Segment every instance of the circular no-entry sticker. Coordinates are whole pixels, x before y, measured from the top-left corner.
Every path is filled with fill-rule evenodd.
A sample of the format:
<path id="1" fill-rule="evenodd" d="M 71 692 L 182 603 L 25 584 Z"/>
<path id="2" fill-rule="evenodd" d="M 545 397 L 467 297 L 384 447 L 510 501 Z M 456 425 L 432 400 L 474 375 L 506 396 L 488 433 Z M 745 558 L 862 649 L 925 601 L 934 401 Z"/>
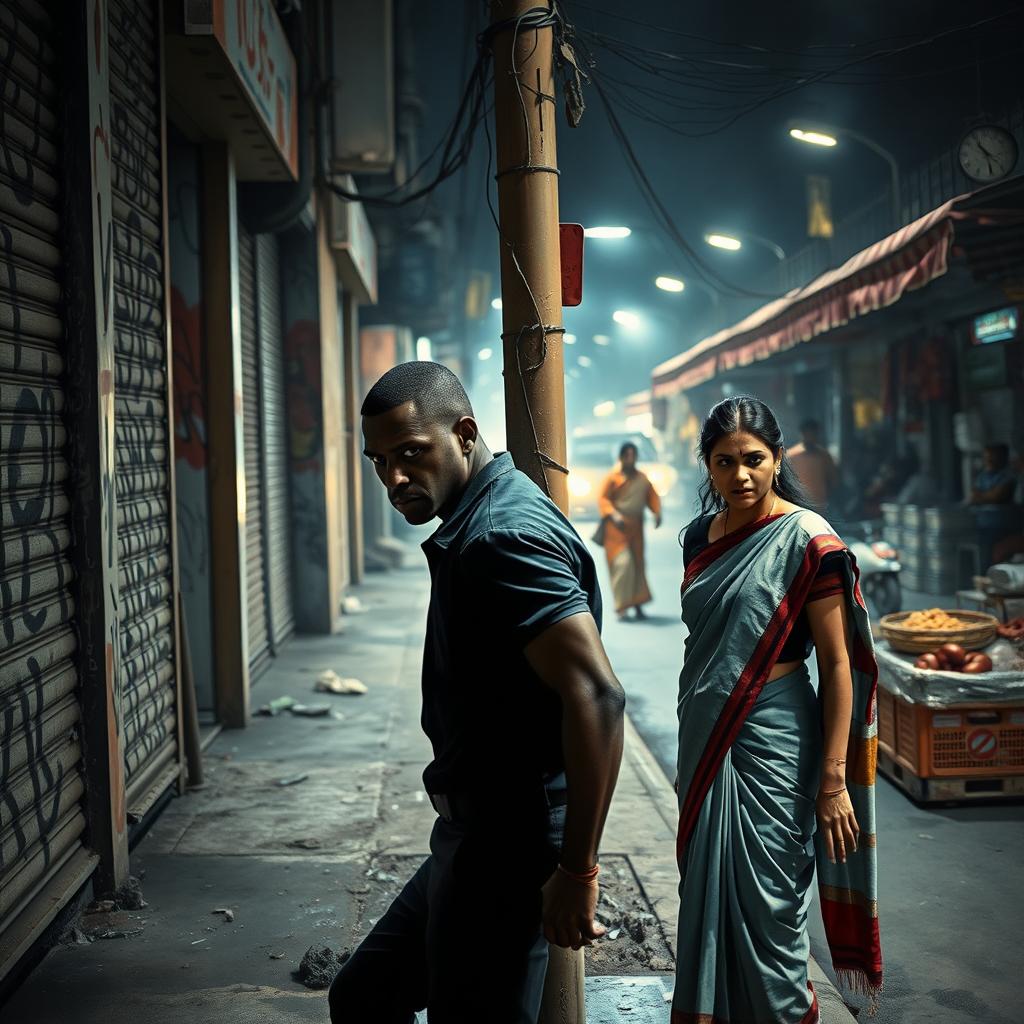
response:
<path id="1" fill-rule="evenodd" d="M 991 729 L 979 728 L 971 732 L 967 738 L 968 752 L 972 759 L 979 760 L 989 760 L 995 757 L 998 749 L 998 740 L 996 735 Z"/>

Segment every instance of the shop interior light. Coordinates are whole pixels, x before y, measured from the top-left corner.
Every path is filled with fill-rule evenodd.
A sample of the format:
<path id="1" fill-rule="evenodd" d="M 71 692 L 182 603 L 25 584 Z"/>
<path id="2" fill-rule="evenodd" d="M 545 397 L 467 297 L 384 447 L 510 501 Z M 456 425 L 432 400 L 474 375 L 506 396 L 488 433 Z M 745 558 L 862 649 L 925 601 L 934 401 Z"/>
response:
<path id="1" fill-rule="evenodd" d="M 668 276 L 658 276 L 655 280 L 656 287 L 664 291 L 675 293 L 679 293 L 685 290 L 685 281 Z"/>
<path id="2" fill-rule="evenodd" d="M 593 407 L 593 416 L 600 418 L 604 418 L 614 414 L 617 404 L 613 401 L 604 401 L 597 404 Z"/>
<path id="3" fill-rule="evenodd" d="M 498 297 L 491 300 L 491 305 L 492 309 L 500 311 L 503 307 L 502 297 Z"/>
<path id="4" fill-rule="evenodd" d="M 593 336 L 593 343 L 599 346 L 605 347 L 611 344 L 611 340 L 610 336 L 603 334 L 598 334 Z"/>
<path id="5" fill-rule="evenodd" d="M 742 243 L 740 239 L 733 236 L 717 233 L 712 233 L 705 235 L 705 242 L 715 248 L 731 251 L 739 251 L 742 247 Z"/>
<path id="6" fill-rule="evenodd" d="M 622 239 L 631 236 L 631 229 L 624 226 L 596 226 L 584 228 L 584 236 L 588 238 L 603 239 Z"/>
<path id="7" fill-rule="evenodd" d="M 429 337 L 422 336 L 416 339 L 416 352 L 417 360 L 422 361 L 432 361 L 432 343 Z"/>
<path id="8" fill-rule="evenodd" d="M 493 350 L 489 347 L 485 347 L 480 350 L 478 354 L 478 358 L 482 361 L 486 361 L 492 358 L 493 354 Z"/>
<path id="9" fill-rule="evenodd" d="M 584 355 L 580 355 L 577 360 L 578 365 L 584 368 L 588 368 L 592 366 L 592 361 L 589 356 Z"/>
<path id="10" fill-rule="evenodd" d="M 570 333 L 565 333 L 563 336 L 563 340 L 564 344 L 571 345 L 575 344 L 577 340 L 577 335 Z"/>
<path id="11" fill-rule="evenodd" d="M 634 312 L 626 310 L 617 310 L 613 312 L 612 318 L 615 322 L 631 331 L 639 329 L 642 322 L 640 316 Z"/>
<path id="12" fill-rule="evenodd" d="M 795 140 L 809 144 L 825 147 L 834 147 L 838 144 L 836 137 L 825 132 L 795 128 L 789 130 L 789 135 Z"/>

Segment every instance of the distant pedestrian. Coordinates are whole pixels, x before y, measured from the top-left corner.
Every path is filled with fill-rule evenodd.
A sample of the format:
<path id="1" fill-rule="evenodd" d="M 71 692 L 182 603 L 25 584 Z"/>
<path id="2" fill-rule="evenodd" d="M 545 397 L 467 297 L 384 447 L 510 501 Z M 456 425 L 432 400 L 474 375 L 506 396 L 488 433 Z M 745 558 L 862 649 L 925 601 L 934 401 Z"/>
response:
<path id="1" fill-rule="evenodd" d="M 832 456 L 822 443 L 820 422 L 810 417 L 799 424 L 801 441 L 786 452 L 787 456 L 802 485 L 805 492 L 815 507 L 823 511 L 827 508 L 838 483 L 839 478 L 838 469 Z"/>
<path id="2" fill-rule="evenodd" d="M 423 724 L 435 755 L 422 778 L 437 814 L 427 858 L 339 973 L 329 993 L 333 1024 L 412 1024 L 414 1012 L 426 1007 L 431 1024 L 536 1024 L 548 957 L 548 942 L 578 949 L 605 933 L 595 919 L 598 896 L 598 847 L 622 754 L 624 697 L 600 641 L 601 604 L 594 560 L 566 518 L 505 453 L 494 458 L 480 436 L 471 405 L 459 380 L 439 363 L 411 362 L 394 367 L 373 386 L 362 407 L 365 451 L 395 508 L 413 525 L 441 519 L 439 528 L 423 545 L 432 577 L 423 667 Z"/>
<path id="3" fill-rule="evenodd" d="M 700 453 L 708 474 L 701 493 L 703 511 L 685 531 L 682 617 L 689 630 L 679 682 L 678 843 L 681 900 L 672 1022 L 729 1021 L 816 1024 L 820 1015 L 808 979 L 810 886 L 817 872 L 821 910 L 834 966 L 840 978 L 874 993 L 883 981 L 877 912 L 874 795 L 876 745 L 875 682 L 877 676 L 868 619 L 847 547 L 820 515 L 803 507 L 806 501 L 784 451 L 782 434 L 772 411 L 759 400 L 741 397 L 726 400 L 713 407 L 701 432 Z M 820 682 L 816 693 L 805 662 L 816 647 Z"/>
<path id="4" fill-rule="evenodd" d="M 1013 504 L 1017 487 L 1017 477 L 1011 465 L 1009 447 L 1004 443 L 989 443 L 983 449 L 983 467 L 976 477 L 968 500 L 975 522 L 981 558 L 980 570 L 983 574 L 990 565 L 1014 551 L 1017 546 L 1017 536 L 1021 531 L 1019 507 Z"/>
<path id="5" fill-rule="evenodd" d="M 625 619 L 632 608 L 637 619 L 644 619 L 643 605 L 650 602 L 652 598 L 646 577 L 644 549 L 644 515 L 647 508 L 655 515 L 655 529 L 662 523 L 660 498 L 650 480 L 637 466 L 638 448 L 633 442 L 626 442 L 621 447 L 618 466 L 604 481 L 598 504 L 602 524 L 599 533 L 607 558 L 616 611 L 620 619 Z"/>

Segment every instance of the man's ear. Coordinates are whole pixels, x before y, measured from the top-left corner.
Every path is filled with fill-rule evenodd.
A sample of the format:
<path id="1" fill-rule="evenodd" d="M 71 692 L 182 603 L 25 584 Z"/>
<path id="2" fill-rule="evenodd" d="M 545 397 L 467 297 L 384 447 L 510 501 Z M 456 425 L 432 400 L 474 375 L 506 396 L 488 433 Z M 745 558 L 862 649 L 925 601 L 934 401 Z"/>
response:
<path id="1" fill-rule="evenodd" d="M 455 426 L 454 431 L 465 454 L 469 454 L 475 446 L 479 438 L 479 428 L 474 418 L 466 416 L 460 419 Z"/>

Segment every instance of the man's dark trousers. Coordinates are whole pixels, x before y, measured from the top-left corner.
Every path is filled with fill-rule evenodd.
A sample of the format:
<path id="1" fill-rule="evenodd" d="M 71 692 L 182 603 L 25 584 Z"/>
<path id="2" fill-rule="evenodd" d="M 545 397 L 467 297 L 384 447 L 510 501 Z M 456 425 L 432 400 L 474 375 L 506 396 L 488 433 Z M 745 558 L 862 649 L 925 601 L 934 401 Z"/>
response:
<path id="1" fill-rule="evenodd" d="M 412 1024 L 416 1011 L 427 1007 L 429 1024 L 535 1024 L 539 1011 L 549 951 L 541 931 L 541 888 L 556 867 L 564 825 L 565 807 L 548 807 L 542 796 L 525 807 L 497 800 L 472 820 L 446 821 L 439 818 L 432 831 L 429 856 L 339 973 L 330 991 L 331 1024 Z"/>

